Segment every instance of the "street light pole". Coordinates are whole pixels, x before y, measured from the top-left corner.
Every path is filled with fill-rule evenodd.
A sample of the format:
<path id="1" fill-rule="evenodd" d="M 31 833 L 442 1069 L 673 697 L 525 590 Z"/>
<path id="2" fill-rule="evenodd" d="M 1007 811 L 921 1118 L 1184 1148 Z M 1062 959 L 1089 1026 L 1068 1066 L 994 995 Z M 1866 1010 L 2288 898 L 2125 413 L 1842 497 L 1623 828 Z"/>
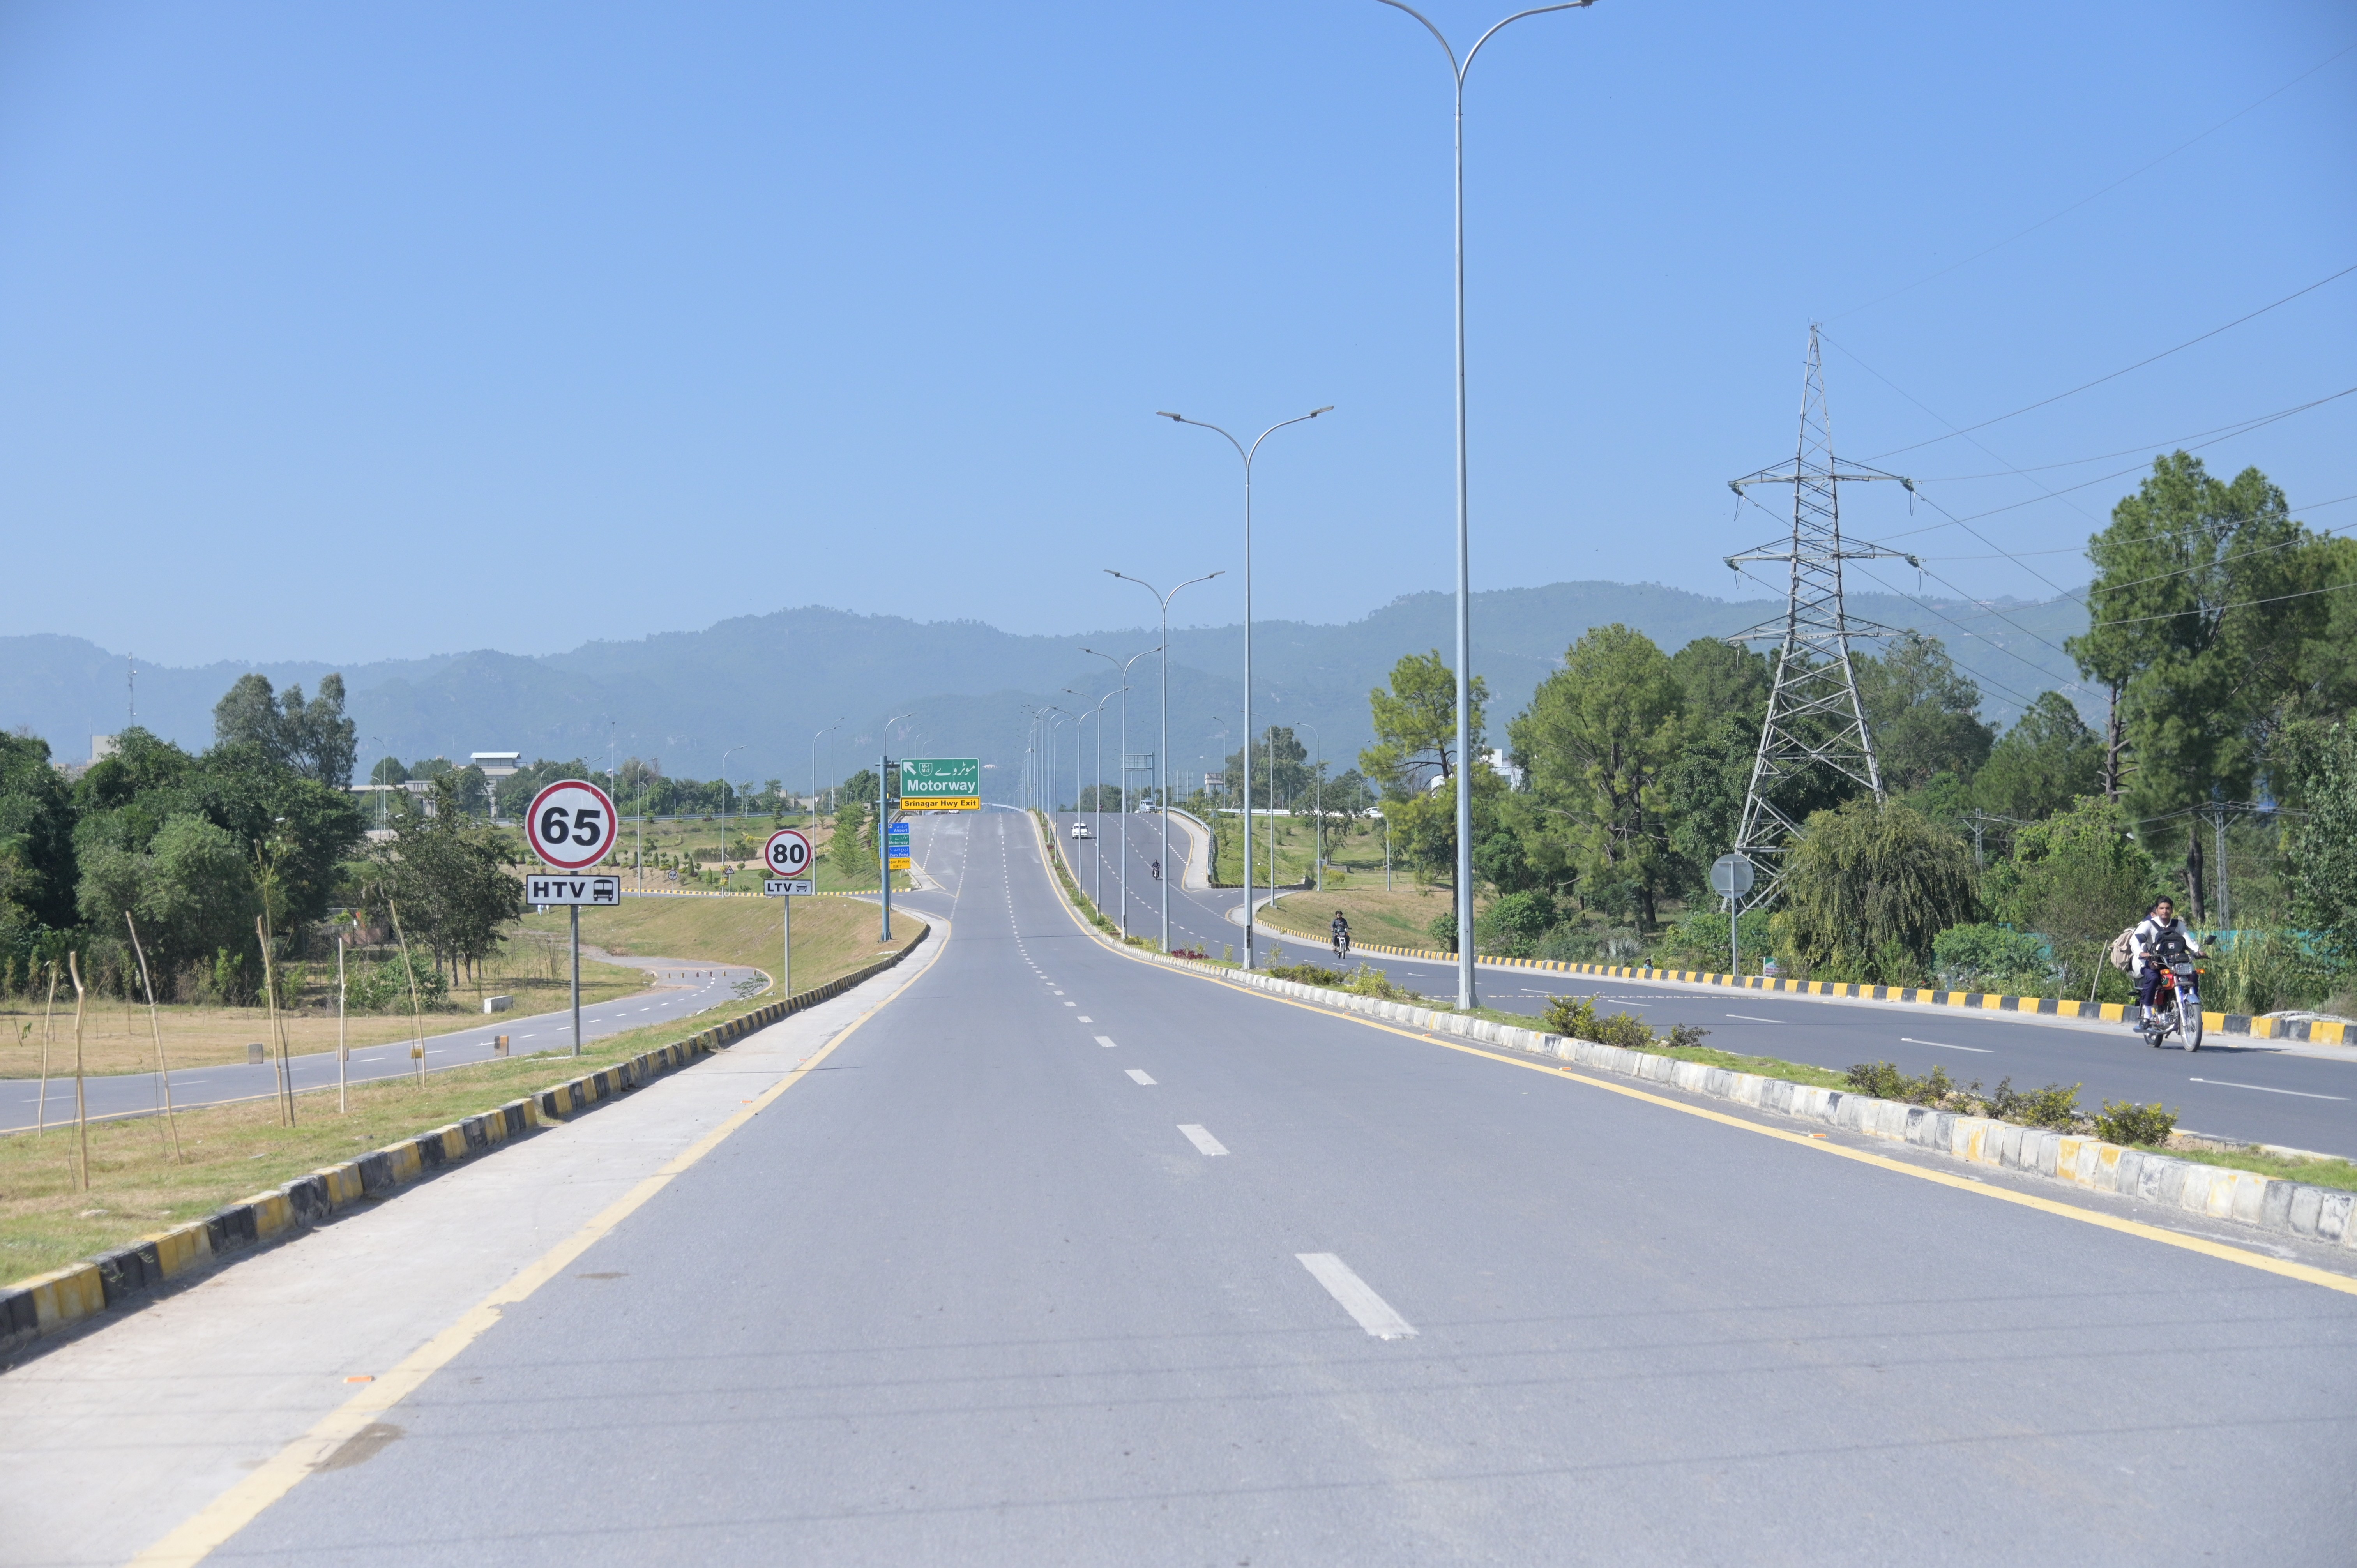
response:
<path id="1" fill-rule="evenodd" d="M 1329 405 L 1265 429 L 1248 449 L 1225 429 L 1174 413 L 1161 412 L 1159 416 L 1213 431 L 1230 441 L 1242 459 L 1244 478 L 1243 626 L 1244 629 L 1243 761 L 1244 787 L 1243 808 L 1243 968 L 1255 968 L 1252 886 L 1252 822 L 1251 779 L 1253 658 L 1252 618 L 1252 465 L 1260 445 L 1277 429 L 1315 418 L 1332 408 Z"/>
<path id="2" fill-rule="evenodd" d="M 726 776 L 727 757 L 737 749 L 744 749 L 748 743 L 740 743 L 724 750 L 720 769 L 724 792 L 720 823 L 719 858 L 722 868 L 722 882 L 724 889 L 728 886 L 726 824 L 729 796 L 729 785 Z"/>
<path id="3" fill-rule="evenodd" d="M 1313 770 L 1314 804 L 1313 809 L 1313 870 L 1316 890 L 1322 896 L 1322 737 L 1314 725 L 1297 723 L 1297 728 L 1310 728 L 1317 749 Z"/>
<path id="4" fill-rule="evenodd" d="M 1123 937 L 1126 940 L 1130 889 L 1127 881 L 1127 840 L 1126 817 L 1132 811 L 1128 786 L 1130 771 L 1126 748 L 1126 695 L 1130 688 L 1128 676 L 1131 666 L 1139 659 L 1159 651 L 1160 647 L 1142 650 L 1120 663 L 1121 676 L 1120 765 L 1123 808 L 1117 818 L 1120 823 L 1121 851 L 1120 869 L 1117 877 L 1122 908 L 1120 925 Z M 1113 660 L 1114 656 L 1084 648 L 1083 652 Z"/>
<path id="5" fill-rule="evenodd" d="M 1160 708 L 1160 736 L 1157 763 L 1159 789 L 1158 813 L 1160 818 L 1161 951 L 1169 953 L 1169 886 L 1170 883 L 1168 767 L 1168 605 L 1185 586 L 1213 579 L 1224 574 L 1223 570 L 1183 582 L 1164 595 L 1144 581 L 1107 568 L 1107 574 L 1139 585 L 1157 597 L 1161 608 Z M 1247 914 L 1249 918 L 1249 896 L 1247 892 Z"/>
<path id="6" fill-rule="evenodd" d="M 818 812 L 819 788 L 818 784 L 817 743 L 819 738 L 840 727 L 845 719 L 840 715 L 834 725 L 813 733 L 811 751 L 812 773 L 811 817 L 813 827 Z"/>
<path id="7" fill-rule="evenodd" d="M 1589 5 L 1593 0 L 1573 0 L 1529 8 L 1511 15 L 1484 32 L 1459 62 L 1453 46 L 1431 21 L 1402 0 L 1378 0 L 1422 23 L 1448 55 L 1455 95 L 1454 145 L 1455 337 L 1457 611 L 1456 735 L 1458 769 L 1456 805 L 1456 891 L 1459 994 L 1458 1005 L 1468 1010 L 1476 1005 L 1471 860 L 1471 768 L 1469 499 L 1467 446 L 1463 145 L 1463 97 L 1467 72 L 1480 48 L 1504 27 L 1528 16 Z"/>

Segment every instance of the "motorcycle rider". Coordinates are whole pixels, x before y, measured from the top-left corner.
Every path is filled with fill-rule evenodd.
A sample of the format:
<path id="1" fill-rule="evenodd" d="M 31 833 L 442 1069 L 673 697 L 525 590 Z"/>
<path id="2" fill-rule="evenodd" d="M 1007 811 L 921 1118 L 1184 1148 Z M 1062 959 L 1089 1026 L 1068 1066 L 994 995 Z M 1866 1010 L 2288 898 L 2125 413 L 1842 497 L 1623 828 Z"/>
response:
<path id="1" fill-rule="evenodd" d="M 2179 953 L 2199 957 L 2201 951 L 2183 921 L 2175 917 L 2173 900 L 2162 897 L 2133 931 L 2132 945 L 2135 957 L 2138 1015 L 2133 1026 L 2141 1030 L 2149 1020 L 2162 965 Z"/>
<path id="2" fill-rule="evenodd" d="M 1334 951 L 1338 957 L 1348 953 L 1351 940 L 1349 923 L 1342 911 L 1338 908 L 1330 926 L 1331 937 Z"/>

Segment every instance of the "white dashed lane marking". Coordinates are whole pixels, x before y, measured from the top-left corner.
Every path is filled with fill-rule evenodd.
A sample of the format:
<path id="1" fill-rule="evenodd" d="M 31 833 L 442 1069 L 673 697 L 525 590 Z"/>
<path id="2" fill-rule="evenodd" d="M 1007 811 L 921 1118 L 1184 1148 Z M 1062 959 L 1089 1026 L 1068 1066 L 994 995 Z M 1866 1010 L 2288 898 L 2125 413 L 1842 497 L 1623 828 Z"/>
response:
<path id="1" fill-rule="evenodd" d="M 1134 1069 L 1126 1070 L 1126 1076 L 1140 1086 L 1154 1086 L 1157 1080 L 1142 1070 Z"/>
<path id="2" fill-rule="evenodd" d="M 1226 1156 L 1229 1150 L 1200 1124 L 1180 1124 L 1178 1129 L 1195 1147 L 1204 1156 Z"/>
<path id="3" fill-rule="evenodd" d="M 1114 1048 L 1116 1043 L 1109 1036 L 1103 1035 L 1094 1036 L 1096 1043 L 1104 1047 Z"/>
<path id="4" fill-rule="evenodd" d="M 1369 1335 L 1385 1340 L 1415 1337 L 1418 1331 L 1384 1301 L 1334 1253 L 1301 1253 L 1296 1258 Z"/>

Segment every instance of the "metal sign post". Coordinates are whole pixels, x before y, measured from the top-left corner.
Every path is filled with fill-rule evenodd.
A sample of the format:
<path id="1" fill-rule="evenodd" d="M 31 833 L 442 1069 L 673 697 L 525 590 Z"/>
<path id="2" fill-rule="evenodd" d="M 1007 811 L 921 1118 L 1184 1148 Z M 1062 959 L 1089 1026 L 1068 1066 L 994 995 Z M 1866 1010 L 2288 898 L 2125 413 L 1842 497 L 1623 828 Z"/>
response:
<path id="1" fill-rule="evenodd" d="M 814 860 L 809 838 L 799 830 L 784 829 L 772 833 L 765 845 L 762 857 L 770 875 L 762 886 L 765 896 L 784 897 L 781 918 L 781 966 L 779 996 L 791 999 L 791 914 L 792 897 L 813 895 L 813 882 L 804 875 Z"/>
<path id="2" fill-rule="evenodd" d="M 1739 854 L 1730 854 L 1715 860 L 1709 874 L 1710 886 L 1729 899 L 1731 974 L 1739 980 L 1741 974 L 1739 957 L 1739 918 L 1741 896 L 1751 890 L 1755 884 L 1756 870 L 1751 859 Z"/>
<path id="3" fill-rule="evenodd" d="M 536 855 L 558 872 L 585 873 L 610 853 L 617 816 L 613 802 L 604 790 L 585 780 L 566 779 L 549 784 L 533 796 L 525 819 L 526 840 Z M 583 1048 L 579 991 L 580 951 L 578 909 L 582 903 L 619 903 L 619 879 L 616 875 L 527 878 L 527 901 L 544 905 L 565 903 L 570 908 L 573 1054 L 579 1057 Z M 547 897 L 533 897 L 533 883 L 544 884 Z"/>

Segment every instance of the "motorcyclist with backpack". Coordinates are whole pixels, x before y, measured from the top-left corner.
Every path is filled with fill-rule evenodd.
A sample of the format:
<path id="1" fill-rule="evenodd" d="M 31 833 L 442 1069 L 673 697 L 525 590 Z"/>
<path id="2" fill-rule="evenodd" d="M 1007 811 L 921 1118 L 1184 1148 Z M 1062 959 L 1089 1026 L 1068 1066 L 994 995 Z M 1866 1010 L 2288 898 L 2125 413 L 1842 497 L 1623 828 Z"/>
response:
<path id="1" fill-rule="evenodd" d="M 2163 897 L 2130 933 L 2139 1013 L 2132 1025 L 2141 1031 L 2149 1018 L 2163 966 L 2178 956 L 2201 956 L 2201 949 L 2183 921 L 2175 916 L 2173 900 Z"/>

